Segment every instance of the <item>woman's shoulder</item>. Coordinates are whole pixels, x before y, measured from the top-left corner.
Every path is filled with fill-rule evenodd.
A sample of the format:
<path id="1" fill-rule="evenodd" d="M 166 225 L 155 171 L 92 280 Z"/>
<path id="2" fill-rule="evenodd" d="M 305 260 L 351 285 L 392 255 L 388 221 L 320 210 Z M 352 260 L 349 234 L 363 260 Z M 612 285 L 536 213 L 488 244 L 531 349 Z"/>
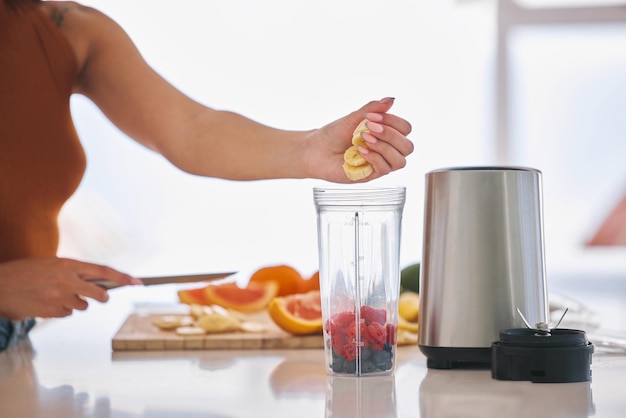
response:
<path id="1" fill-rule="evenodd" d="M 74 1 L 41 1 L 37 2 L 38 7 L 53 21 L 57 27 L 61 28 L 72 23 L 73 20 L 94 17 L 99 14 L 97 10 L 91 7 L 83 5 Z"/>
<path id="2" fill-rule="evenodd" d="M 120 30 L 119 26 L 111 19 L 103 13 L 96 9 L 74 1 L 58 1 L 42 1 L 38 3 L 38 6 L 43 13 L 51 19 L 54 24 L 65 36 L 75 54 L 80 71 L 87 61 L 91 52 L 99 41 L 106 38 L 113 31 Z"/>

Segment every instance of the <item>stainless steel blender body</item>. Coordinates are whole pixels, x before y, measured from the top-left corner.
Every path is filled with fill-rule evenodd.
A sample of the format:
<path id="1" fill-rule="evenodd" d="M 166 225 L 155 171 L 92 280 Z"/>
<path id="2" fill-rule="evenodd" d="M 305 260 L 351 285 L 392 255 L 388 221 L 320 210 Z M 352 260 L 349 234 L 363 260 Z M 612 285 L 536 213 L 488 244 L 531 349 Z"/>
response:
<path id="1" fill-rule="evenodd" d="M 426 174 L 426 189 L 420 306 L 419 347 L 428 359 L 428 368 L 450 368 L 464 362 L 491 363 L 491 343 L 496 341 L 501 330 L 525 326 L 518 309 L 530 324 L 547 322 L 548 306 L 545 276 L 541 176 L 541 172 L 535 169 L 516 167 L 462 167 L 432 171 Z"/>

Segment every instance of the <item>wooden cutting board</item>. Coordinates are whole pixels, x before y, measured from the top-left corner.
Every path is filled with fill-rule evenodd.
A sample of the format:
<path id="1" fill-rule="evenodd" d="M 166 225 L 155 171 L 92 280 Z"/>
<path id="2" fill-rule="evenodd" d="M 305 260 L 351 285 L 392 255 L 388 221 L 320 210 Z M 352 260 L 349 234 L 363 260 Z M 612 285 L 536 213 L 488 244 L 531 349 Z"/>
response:
<path id="1" fill-rule="evenodd" d="M 152 324 L 153 319 L 167 314 L 131 314 L 126 320 L 113 338 L 112 347 L 114 351 L 188 350 L 250 349 L 288 349 L 311 348 L 323 348 L 323 338 L 321 334 L 315 335 L 298 336 L 287 333 L 279 328 L 271 319 L 265 310 L 256 314 L 249 315 L 249 320 L 263 324 L 266 328 L 266 332 L 258 333 L 236 332 L 209 334 L 201 336 L 178 336 L 175 331 L 164 331 Z"/>

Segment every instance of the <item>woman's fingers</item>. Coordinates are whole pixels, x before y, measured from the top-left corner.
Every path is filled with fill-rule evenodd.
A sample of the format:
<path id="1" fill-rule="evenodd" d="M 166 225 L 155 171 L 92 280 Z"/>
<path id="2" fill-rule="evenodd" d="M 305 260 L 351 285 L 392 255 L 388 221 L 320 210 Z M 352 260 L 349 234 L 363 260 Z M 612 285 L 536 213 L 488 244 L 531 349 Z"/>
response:
<path id="1" fill-rule="evenodd" d="M 401 118 L 394 114 L 384 113 L 367 113 L 366 118 L 371 121 L 390 127 L 394 129 L 404 136 L 408 135 L 412 131 L 412 127 L 410 123 L 405 119 Z"/>
<path id="2" fill-rule="evenodd" d="M 402 168 L 406 166 L 406 157 L 414 151 L 414 144 L 406 137 L 412 130 L 411 124 L 406 120 L 395 115 L 386 113 L 375 113 L 371 112 L 366 115 L 368 122 L 365 124 L 370 132 L 364 132 L 361 136 L 365 141 L 369 150 L 374 152 L 367 153 L 368 157 L 364 157 L 375 167 L 376 176 L 381 176 Z"/>

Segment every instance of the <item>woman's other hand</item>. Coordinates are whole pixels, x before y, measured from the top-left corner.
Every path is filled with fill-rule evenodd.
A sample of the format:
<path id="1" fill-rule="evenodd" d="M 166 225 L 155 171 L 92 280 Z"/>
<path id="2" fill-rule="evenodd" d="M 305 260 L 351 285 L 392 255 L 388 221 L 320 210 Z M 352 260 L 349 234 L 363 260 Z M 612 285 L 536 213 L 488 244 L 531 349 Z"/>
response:
<path id="1" fill-rule="evenodd" d="M 107 302 L 108 296 L 106 290 L 85 280 L 87 278 L 94 278 L 110 280 L 122 285 L 131 284 L 140 284 L 139 280 L 108 267 L 64 258 L 49 257 L 45 258 L 30 258 L 0 263 L 0 317 L 19 320 L 28 317 L 63 317 L 71 314 L 75 309 L 84 310 L 88 307 L 87 297 L 102 302 Z"/>

